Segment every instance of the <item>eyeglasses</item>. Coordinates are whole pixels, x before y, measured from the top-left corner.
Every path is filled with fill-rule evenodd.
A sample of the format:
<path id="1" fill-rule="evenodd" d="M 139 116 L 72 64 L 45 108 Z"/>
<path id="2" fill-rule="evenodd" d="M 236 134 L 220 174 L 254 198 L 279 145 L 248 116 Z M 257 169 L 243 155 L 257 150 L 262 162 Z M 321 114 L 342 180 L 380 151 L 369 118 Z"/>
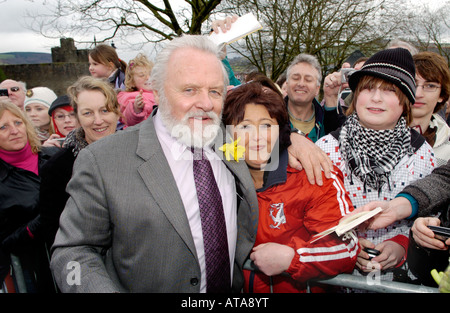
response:
<path id="1" fill-rule="evenodd" d="M 55 120 L 61 121 L 65 120 L 66 117 L 69 117 L 71 119 L 75 119 L 76 117 L 75 113 L 73 111 L 72 113 L 66 114 L 56 114 L 54 117 Z"/>
<path id="2" fill-rule="evenodd" d="M 422 87 L 424 92 L 433 92 L 437 90 L 439 88 L 441 88 L 441 86 L 433 84 L 434 83 L 426 83 L 422 85 L 417 85 L 416 88 L 417 90 L 420 87 Z"/>

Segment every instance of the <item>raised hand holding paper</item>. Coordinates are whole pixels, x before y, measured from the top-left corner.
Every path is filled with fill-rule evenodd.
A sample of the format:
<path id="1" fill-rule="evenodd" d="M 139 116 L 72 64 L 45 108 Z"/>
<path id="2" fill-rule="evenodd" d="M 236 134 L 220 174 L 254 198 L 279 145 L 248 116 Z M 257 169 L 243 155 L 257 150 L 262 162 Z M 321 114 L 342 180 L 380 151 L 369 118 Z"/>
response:
<path id="1" fill-rule="evenodd" d="M 251 12 L 238 18 L 233 24 L 230 30 L 225 33 L 224 34 L 220 28 L 218 33 L 213 32 L 209 37 L 212 41 L 218 45 L 223 44 L 229 44 L 240 39 L 252 33 L 262 29 L 262 26 Z"/>

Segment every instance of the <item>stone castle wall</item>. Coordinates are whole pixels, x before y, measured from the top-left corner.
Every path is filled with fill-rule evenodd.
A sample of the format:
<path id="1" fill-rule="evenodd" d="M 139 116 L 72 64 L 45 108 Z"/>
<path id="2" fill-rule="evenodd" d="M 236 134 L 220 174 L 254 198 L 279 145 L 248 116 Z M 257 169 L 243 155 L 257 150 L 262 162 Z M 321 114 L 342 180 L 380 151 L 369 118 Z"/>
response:
<path id="1" fill-rule="evenodd" d="M 22 81 L 26 83 L 28 89 L 40 86 L 48 87 L 54 91 L 58 96 L 66 94 L 67 87 L 76 81 L 80 76 L 89 75 L 88 50 L 80 50 L 76 49 L 73 39 L 69 38 L 60 38 L 61 47 L 55 47 L 51 49 L 52 55 L 52 63 L 40 64 L 1 65 L 0 70 L 4 79 L 12 79 L 18 81 Z"/>
<path id="2" fill-rule="evenodd" d="M 80 76 L 89 75 L 89 66 L 87 62 L 85 63 L 58 63 L 38 64 L 4 65 L 0 66 L 6 78 L 25 82 L 28 89 L 35 87 L 42 86 L 52 89 L 58 96 L 66 94 L 67 87 L 76 81 Z"/>

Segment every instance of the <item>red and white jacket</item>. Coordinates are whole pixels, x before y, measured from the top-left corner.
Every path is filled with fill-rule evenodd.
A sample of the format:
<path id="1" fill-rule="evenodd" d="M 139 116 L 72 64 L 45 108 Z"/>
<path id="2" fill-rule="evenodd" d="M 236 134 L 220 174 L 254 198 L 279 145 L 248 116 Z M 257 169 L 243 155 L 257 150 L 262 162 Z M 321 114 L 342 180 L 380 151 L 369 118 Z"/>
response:
<path id="1" fill-rule="evenodd" d="M 351 273 L 355 265 L 360 249 L 358 242 L 353 239 L 344 240 L 333 233 L 311 243 L 313 236 L 337 225 L 341 218 L 353 210 L 353 206 L 344 188 L 342 173 L 335 167 L 331 179 L 324 179 L 324 186 L 311 185 L 307 179 L 305 172 L 296 170 L 287 165 L 287 154 L 283 153 L 280 157 L 280 163 L 277 170 L 269 172 L 263 188 L 257 190 L 259 209 L 259 217 L 258 228 L 255 246 L 263 243 L 272 242 L 287 245 L 293 248 L 296 252 L 288 271 L 282 275 L 269 277 L 260 272 L 244 270 L 245 282 L 244 292 L 273 292 L 277 293 L 300 292 L 306 292 L 306 282 L 311 279 L 331 277 L 341 273 Z"/>

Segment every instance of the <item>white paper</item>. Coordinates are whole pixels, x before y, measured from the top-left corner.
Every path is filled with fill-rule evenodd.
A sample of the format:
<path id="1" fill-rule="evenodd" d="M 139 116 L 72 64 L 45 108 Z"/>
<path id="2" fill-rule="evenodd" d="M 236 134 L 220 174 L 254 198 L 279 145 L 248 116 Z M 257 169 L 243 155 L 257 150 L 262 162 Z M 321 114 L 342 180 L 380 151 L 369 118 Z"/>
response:
<path id="1" fill-rule="evenodd" d="M 341 236 L 346 233 L 352 230 L 362 223 L 366 221 L 377 214 L 382 211 L 382 207 L 378 207 L 370 211 L 365 211 L 343 218 L 339 223 L 339 224 L 320 233 L 312 236 L 316 238 L 310 242 L 316 241 L 334 232 L 339 236 Z"/>
<path id="2" fill-rule="evenodd" d="M 225 44 L 229 44 L 238 40 L 256 31 L 260 30 L 263 27 L 252 13 L 248 13 L 238 18 L 233 24 L 231 28 L 224 34 L 219 27 L 219 33 L 213 32 L 209 37 L 212 41 L 218 45 L 225 43 Z"/>

